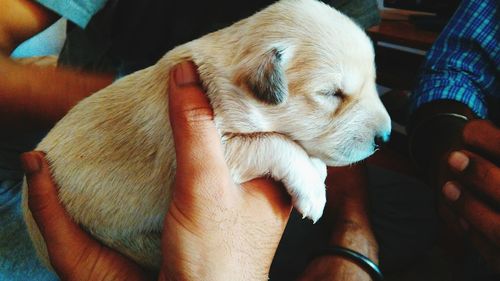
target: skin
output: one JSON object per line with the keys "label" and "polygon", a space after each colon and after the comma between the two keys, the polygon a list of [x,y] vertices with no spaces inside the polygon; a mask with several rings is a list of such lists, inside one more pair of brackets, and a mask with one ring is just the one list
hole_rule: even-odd
{"label": "skin", "polygon": [[20,65],[9,58],[10,53],[22,42],[42,31],[57,20],[58,16],[40,5],[28,0],[3,0],[0,4],[0,129],[13,130],[47,129],[51,127],[71,109],[78,101],[107,86],[113,81],[113,75],[101,73],[87,73],[70,69]]}
{"label": "skin", "polygon": [[440,101],[426,104],[416,112],[414,117],[417,121],[424,116],[440,112],[455,112],[468,116],[471,120],[466,123],[462,131],[456,133],[459,139],[459,147],[451,148],[457,140],[444,137],[435,139],[442,142],[448,149],[436,152],[432,157],[437,165],[428,168],[434,173],[428,172],[430,183],[435,186],[441,195],[439,200],[438,210],[448,231],[463,240],[467,241],[476,247],[494,271],[500,272],[500,168],[498,164],[500,160],[500,129],[487,120],[477,120],[470,110],[464,105],[455,102],[445,101]]}
{"label": "skin", "polygon": [[[378,245],[372,231],[367,212],[367,186],[366,167],[364,163],[360,163],[349,167],[329,167],[327,179],[326,183],[327,187],[327,202],[325,214],[325,218],[321,220],[326,231],[330,234],[329,239],[326,243],[330,245],[342,246],[356,251],[368,257],[377,264],[378,262]],[[302,281],[345,280],[367,281],[372,280],[370,276],[356,264],[340,256],[318,256],[311,261],[304,272],[298,280]]]}
{"label": "skin", "polygon": [[488,121],[476,120],[467,124],[462,135],[464,143],[471,149],[467,150],[452,151],[446,159],[444,175],[440,175],[444,180],[441,190],[444,198],[441,210],[448,224],[459,225],[459,228],[477,249],[496,272],[500,272],[500,167],[493,162],[500,160],[500,130]]}
{"label": "skin", "polygon": [[0,49],[5,53],[10,54],[15,48],[17,46],[28,38],[32,37],[56,21],[58,16],[42,6],[29,0],[3,0],[0,5]]}

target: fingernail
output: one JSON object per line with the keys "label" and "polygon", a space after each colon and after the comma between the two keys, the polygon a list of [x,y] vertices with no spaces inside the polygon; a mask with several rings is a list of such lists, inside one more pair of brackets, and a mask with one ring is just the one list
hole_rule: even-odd
{"label": "fingernail", "polygon": [[455,201],[459,198],[461,194],[461,190],[460,189],[455,183],[451,182],[446,182],[443,187],[442,190],[443,193],[445,197],[446,198],[451,201]]}
{"label": "fingernail", "polygon": [[469,164],[469,157],[461,152],[456,151],[451,153],[449,158],[448,159],[448,164],[454,169],[460,172],[462,172]]}
{"label": "fingernail", "polygon": [[449,157],[448,162],[451,167],[460,172],[466,169],[469,163],[469,158],[464,153],[460,152],[452,152]]}
{"label": "fingernail", "polygon": [[33,152],[26,152],[28,153],[23,153],[21,156],[21,160],[24,171],[25,169],[26,174],[31,174],[35,173],[39,171],[41,167],[41,162],[39,157]]}
{"label": "fingernail", "polygon": [[199,77],[196,69],[192,62],[181,62],[174,67],[174,79],[177,86],[183,86],[193,84],[198,84],[199,82]]}

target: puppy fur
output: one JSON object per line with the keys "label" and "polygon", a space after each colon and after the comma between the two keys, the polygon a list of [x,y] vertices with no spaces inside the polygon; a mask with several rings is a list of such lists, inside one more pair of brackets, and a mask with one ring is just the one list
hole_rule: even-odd
{"label": "puppy fur", "polygon": [[[294,206],[306,217],[316,221],[321,217],[326,200],[324,182],[326,175],[325,163],[333,166],[346,165],[369,157],[375,150],[374,137],[387,138],[390,131],[390,119],[377,94],[375,84],[374,52],[370,41],[361,29],[345,16],[323,3],[313,0],[284,0],[226,28],[180,46],[167,53],[157,64],[123,78],[79,103],[55,126],[37,148],[45,152],[59,190],[60,200],[74,220],[103,243],[125,254],[147,268],[160,268],[160,235],[163,219],[169,203],[171,186],[175,172],[175,157],[173,140],[168,118],[167,92],[170,68],[182,61],[191,60],[195,62],[214,111],[214,119],[224,145],[226,159],[236,184],[265,175],[282,182],[292,197]],[[26,223],[38,254],[49,265],[45,244],[27,206],[26,184],[23,188],[23,206]]]}

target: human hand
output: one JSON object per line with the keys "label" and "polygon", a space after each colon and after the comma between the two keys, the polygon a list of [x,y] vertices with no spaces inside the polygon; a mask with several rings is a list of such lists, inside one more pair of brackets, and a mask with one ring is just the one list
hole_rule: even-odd
{"label": "human hand", "polygon": [[444,196],[444,203],[439,210],[448,224],[452,225],[453,229],[461,229],[495,271],[500,272],[500,168],[498,164],[500,160],[500,130],[488,121],[480,120],[467,122],[462,134],[462,139],[466,149],[453,152],[449,155],[441,177],[442,187],[442,192]]}
{"label": "human hand", "polygon": [[229,170],[226,164],[220,138],[213,121],[213,113],[206,97],[202,92],[195,66],[191,63],[182,63],[171,73],[169,102],[170,120],[173,131],[177,163],[177,170],[170,207],[166,216],[162,242],[164,254],[162,280],[267,280],[270,266],[291,210],[291,201],[283,188],[267,180],[254,180],[239,186],[232,181]]}
{"label": "human hand", "polygon": [[[162,241],[164,265],[160,273],[160,280],[253,280],[266,279],[272,259],[291,211],[291,202],[284,189],[266,180],[254,180],[239,186],[233,183],[223,157],[220,140],[212,120],[213,116],[210,106],[198,85],[195,67],[191,64],[181,64],[181,70],[187,80],[171,78],[181,82],[177,84],[172,82],[170,92],[170,116],[176,145],[177,167],[176,181],[173,187],[172,202],[166,215]],[[48,165],[39,151],[22,155],[28,183],[28,204],[46,242],[50,261],[54,269],[63,280],[144,280],[149,277],[140,267],[127,258],[97,242],[75,224],[58,201],[57,190],[51,178]]]}
{"label": "human hand", "polygon": [[28,186],[28,206],[36,222],[45,241],[51,265],[61,279],[74,281],[93,280],[99,281],[112,280],[147,280],[147,273],[131,260],[101,244],[80,228],[70,217],[59,202],[56,186],[51,178],[49,167],[42,152],[29,152],[21,156],[26,175]]}

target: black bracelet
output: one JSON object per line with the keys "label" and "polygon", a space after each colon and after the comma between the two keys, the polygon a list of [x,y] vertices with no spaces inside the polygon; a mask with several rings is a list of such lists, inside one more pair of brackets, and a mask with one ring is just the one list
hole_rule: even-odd
{"label": "black bracelet", "polygon": [[377,265],[371,260],[367,257],[357,252],[350,249],[339,246],[330,246],[328,247],[317,251],[314,257],[320,256],[331,255],[337,255],[342,256],[349,259],[354,262],[365,270],[369,274],[373,281],[381,281],[384,279],[381,271]]}
{"label": "black bracelet", "polygon": [[[457,146],[458,146],[461,138],[460,134],[463,128],[469,119],[464,115],[453,113],[438,113],[429,117],[417,124],[413,124],[409,130],[409,136],[408,145],[410,158],[419,171],[427,171],[433,162],[431,158],[431,151],[445,151]],[[436,140],[447,141],[447,142],[444,146]]]}

